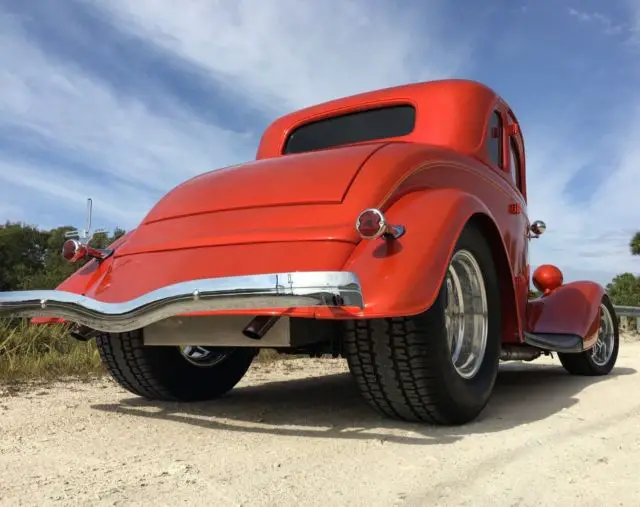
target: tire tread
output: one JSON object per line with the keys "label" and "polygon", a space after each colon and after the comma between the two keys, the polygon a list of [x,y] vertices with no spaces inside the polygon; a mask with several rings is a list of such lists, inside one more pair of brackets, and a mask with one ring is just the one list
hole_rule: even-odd
{"label": "tire tread", "polygon": [[116,335],[99,335],[96,339],[97,347],[102,360],[109,374],[120,386],[136,395],[149,399],[177,399],[160,385],[151,373],[144,354],[138,353],[144,345],[140,330]]}
{"label": "tire tread", "polygon": [[176,401],[201,401],[217,398],[232,389],[242,378],[250,366],[258,349],[237,349],[220,363],[210,367],[199,367],[191,364],[184,359],[176,347],[145,346],[142,329],[136,331],[114,334],[102,334],[96,337],[96,344],[103,364],[110,375],[118,385],[136,395],[149,400]]}
{"label": "tire tread", "polygon": [[433,367],[433,359],[426,344],[416,336],[416,331],[425,334],[429,333],[428,326],[418,318],[403,318],[397,318],[360,321],[356,320],[347,323],[345,341],[351,370],[366,401],[384,415],[400,419],[437,424],[445,424],[453,421],[447,411],[439,387],[437,371]]}
{"label": "tire tread", "polygon": [[345,355],[351,372],[365,401],[381,414],[395,419],[439,425],[459,425],[471,421],[484,409],[490,397],[498,370],[501,314],[499,285],[492,252],[478,225],[470,222],[463,230],[455,248],[470,250],[483,268],[490,309],[490,329],[485,360],[478,374],[471,380],[464,379],[455,372],[448,349],[444,313],[444,290],[442,285],[439,294],[429,309],[415,316],[355,320],[345,321],[343,334]]}

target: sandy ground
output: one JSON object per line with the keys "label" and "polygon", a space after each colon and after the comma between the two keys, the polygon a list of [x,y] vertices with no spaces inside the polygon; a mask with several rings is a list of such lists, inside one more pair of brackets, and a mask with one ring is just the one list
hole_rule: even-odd
{"label": "sandy ground", "polygon": [[477,422],[460,428],[434,428],[382,419],[361,402],[342,360],[295,360],[255,367],[231,395],[216,402],[190,405],[148,403],[119,389],[110,380],[0,391],[0,505],[145,505],[406,506],[454,505],[459,506],[569,506],[640,505],[640,343],[624,342],[615,373],[605,378],[580,378],[568,376],[555,359],[528,364],[503,364],[493,400]]}

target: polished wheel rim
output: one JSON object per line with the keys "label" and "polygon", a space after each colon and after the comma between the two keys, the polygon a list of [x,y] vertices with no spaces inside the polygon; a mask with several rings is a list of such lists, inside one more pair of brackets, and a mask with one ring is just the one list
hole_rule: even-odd
{"label": "polished wheel rim", "polygon": [[201,346],[183,346],[179,348],[182,356],[190,363],[196,366],[203,367],[211,367],[221,362],[228,356],[228,352],[224,349]]}
{"label": "polished wheel rim", "polygon": [[445,319],[449,349],[451,353],[451,359],[455,369],[460,376],[467,379],[474,377],[480,369],[486,350],[488,331],[488,307],[486,291],[481,269],[479,265],[472,254],[465,250],[459,250],[453,257],[448,269],[446,279],[446,296]]}
{"label": "polished wheel rim", "polygon": [[591,348],[591,356],[594,363],[599,366],[605,366],[609,361],[613,354],[615,335],[613,319],[609,310],[606,305],[600,304],[601,312],[600,327],[596,344]]}

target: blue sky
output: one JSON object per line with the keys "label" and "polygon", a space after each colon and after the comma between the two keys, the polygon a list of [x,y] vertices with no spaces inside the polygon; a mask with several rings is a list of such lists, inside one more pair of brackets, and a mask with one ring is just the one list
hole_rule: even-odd
{"label": "blue sky", "polygon": [[20,220],[43,227],[83,223],[86,196],[94,198],[94,226],[133,228],[161,195],[187,178],[204,171],[252,159],[262,131],[276,116],[317,102],[371,89],[430,79],[461,77],[481,80],[498,91],[512,105],[522,125],[527,149],[530,216],[548,222],[547,234],[532,243],[532,265],[550,262],[562,267],[567,279],[594,278],[603,283],[621,271],[640,272],[640,260],[629,255],[628,241],[640,224],[640,87],[640,0],[569,0],[417,1],[365,0],[183,0],[61,0],[54,2],[1,1],[0,15],[0,220]]}

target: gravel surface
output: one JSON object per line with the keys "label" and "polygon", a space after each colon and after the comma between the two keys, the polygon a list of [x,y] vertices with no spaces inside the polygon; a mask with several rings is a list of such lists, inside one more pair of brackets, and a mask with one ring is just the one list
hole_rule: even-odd
{"label": "gravel surface", "polygon": [[503,364],[491,404],[476,422],[459,428],[435,428],[383,419],[363,404],[342,360],[295,359],[266,365],[256,365],[233,393],[216,402],[189,405],[149,403],[120,389],[109,380],[61,383],[35,387],[0,387],[0,505],[156,505],[406,506],[567,506],[640,505],[640,342],[623,342],[617,368],[610,377],[580,378],[567,375],[556,360]]}

